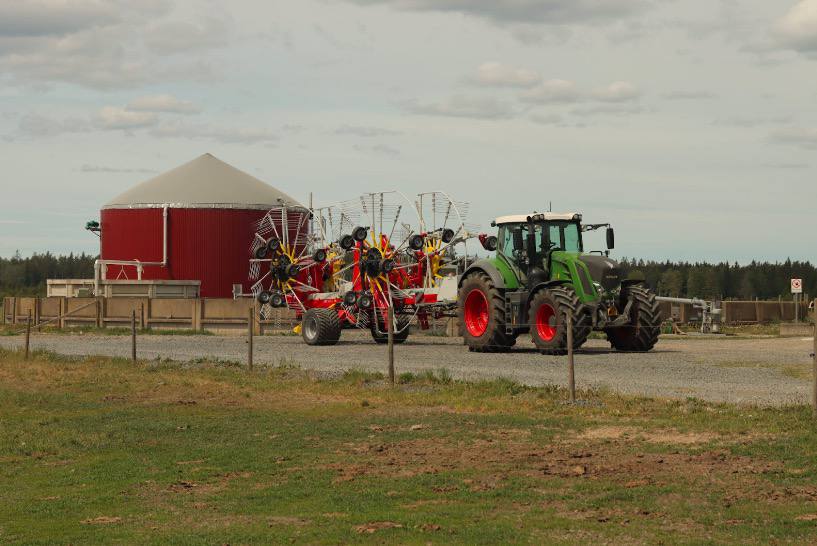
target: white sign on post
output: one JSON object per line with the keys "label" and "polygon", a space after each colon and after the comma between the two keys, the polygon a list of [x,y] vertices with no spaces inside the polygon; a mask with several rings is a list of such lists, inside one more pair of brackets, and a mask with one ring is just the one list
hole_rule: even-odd
{"label": "white sign on post", "polygon": [[802,279],[791,279],[791,293],[794,294],[800,294],[803,292],[802,285]]}

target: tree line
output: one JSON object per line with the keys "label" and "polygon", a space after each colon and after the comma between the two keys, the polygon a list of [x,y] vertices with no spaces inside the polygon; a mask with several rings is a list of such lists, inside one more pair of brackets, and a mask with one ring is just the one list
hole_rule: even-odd
{"label": "tree line", "polygon": [[754,261],[745,265],[724,262],[716,264],[702,263],[645,261],[625,258],[622,263],[625,274],[643,274],[648,285],[657,293],[664,296],[692,298],[746,300],[775,300],[780,297],[791,298],[790,282],[792,278],[803,278],[803,292],[813,297],[817,295],[817,268],[809,262],[787,260],[775,263]]}
{"label": "tree line", "polygon": [[51,253],[37,254],[23,258],[18,251],[13,257],[9,258],[0,257],[0,294],[5,295],[38,296],[46,296],[46,279],[72,279],[93,278],[94,262],[98,257],[82,253],[57,256]]}
{"label": "tree line", "polygon": [[[667,296],[730,299],[773,299],[790,296],[790,278],[802,278],[804,282],[804,292],[817,297],[817,268],[809,262],[787,260],[781,263],[759,262],[754,261],[745,265],[724,262],[716,264],[666,261],[662,262],[631,259],[624,258],[621,263],[626,275],[634,273],[643,275],[648,285],[658,294]],[[98,257],[83,253],[58,256],[50,253],[38,254],[23,258],[18,252],[11,258],[0,258],[0,295],[45,295],[46,279],[93,278],[93,262]]]}

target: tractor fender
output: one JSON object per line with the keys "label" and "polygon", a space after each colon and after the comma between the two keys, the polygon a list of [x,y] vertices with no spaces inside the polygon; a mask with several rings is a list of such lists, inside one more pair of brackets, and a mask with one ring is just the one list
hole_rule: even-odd
{"label": "tractor fender", "polygon": [[532,287],[529,292],[527,298],[527,303],[529,304],[531,300],[532,300],[536,293],[543,289],[561,285],[567,284],[571,281],[563,280],[550,280],[543,282],[539,283]]}
{"label": "tractor fender", "polygon": [[458,282],[458,288],[461,288],[464,279],[471,273],[479,271],[489,276],[496,288],[503,289],[506,287],[503,276],[494,264],[488,260],[479,260],[468,267],[463,273]]}

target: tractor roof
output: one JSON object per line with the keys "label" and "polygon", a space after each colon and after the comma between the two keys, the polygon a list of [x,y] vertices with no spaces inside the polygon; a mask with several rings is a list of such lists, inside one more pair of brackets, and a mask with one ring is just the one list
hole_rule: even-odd
{"label": "tractor roof", "polygon": [[517,223],[527,223],[532,216],[534,221],[581,221],[581,214],[572,212],[566,213],[559,213],[547,212],[545,213],[537,213],[503,216],[499,217],[493,222],[497,225]]}

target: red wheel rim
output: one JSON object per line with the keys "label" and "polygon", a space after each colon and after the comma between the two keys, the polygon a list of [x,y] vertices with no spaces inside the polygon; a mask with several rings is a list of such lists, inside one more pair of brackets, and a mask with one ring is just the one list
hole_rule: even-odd
{"label": "red wheel rim", "polygon": [[556,323],[556,314],[554,308],[549,304],[544,303],[538,309],[536,315],[536,325],[538,334],[541,339],[545,341],[551,341],[555,337],[557,332]]}
{"label": "red wheel rim", "polygon": [[464,318],[465,326],[469,334],[474,337],[481,337],[487,331],[489,318],[488,302],[486,297],[480,289],[474,289],[466,297],[464,309]]}

